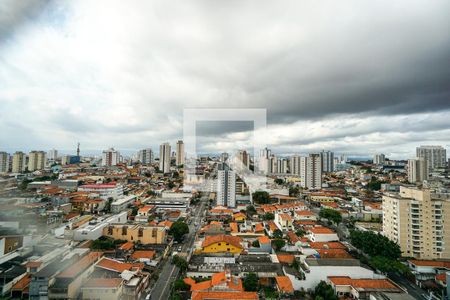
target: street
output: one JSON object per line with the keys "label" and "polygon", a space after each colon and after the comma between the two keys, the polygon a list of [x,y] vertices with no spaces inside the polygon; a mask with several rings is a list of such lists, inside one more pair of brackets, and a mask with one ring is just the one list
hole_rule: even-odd
{"label": "street", "polygon": [[[162,262],[163,266],[158,279],[152,291],[151,299],[158,300],[169,299],[171,286],[178,276],[179,270],[175,265],[171,264],[171,258],[169,257],[164,261]],[[190,219],[192,220],[189,225],[189,232],[182,246],[182,252],[189,256],[190,251],[192,251],[193,245],[198,231],[201,226],[201,220],[203,216],[204,208],[206,204],[207,200],[207,196],[202,196],[200,203],[197,206],[194,212],[194,216]]]}

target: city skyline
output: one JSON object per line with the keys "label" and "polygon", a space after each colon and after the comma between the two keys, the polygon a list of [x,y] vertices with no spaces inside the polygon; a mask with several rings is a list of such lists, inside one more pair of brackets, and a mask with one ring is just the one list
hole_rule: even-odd
{"label": "city skyline", "polygon": [[[416,145],[427,144],[449,146],[450,125],[449,88],[450,76],[445,62],[449,61],[450,45],[446,28],[449,3],[442,0],[428,3],[406,1],[393,7],[386,1],[362,4],[355,0],[347,3],[310,5],[293,1],[282,7],[267,3],[258,4],[258,11],[246,4],[222,3],[216,7],[207,3],[181,4],[169,10],[169,4],[156,2],[130,6],[109,0],[106,10],[104,4],[84,2],[31,1],[24,3],[6,1],[1,8],[6,18],[1,19],[0,103],[0,146],[7,151],[57,148],[72,149],[74,141],[80,141],[84,148],[101,150],[111,146],[117,149],[155,147],[167,140],[174,144],[182,135],[182,108],[267,108],[268,146],[281,153],[308,153],[328,149],[340,153],[369,156],[376,152],[382,152],[394,158],[412,158]],[[204,152],[220,151],[219,146],[237,141],[244,145],[248,132],[248,125],[215,126],[210,124],[205,131],[205,138],[201,144]],[[279,18],[269,18],[272,14],[284,16]]]}

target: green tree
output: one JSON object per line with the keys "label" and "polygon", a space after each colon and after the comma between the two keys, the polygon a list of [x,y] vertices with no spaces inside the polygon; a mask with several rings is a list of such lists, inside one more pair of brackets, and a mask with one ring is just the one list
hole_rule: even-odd
{"label": "green tree", "polygon": [[108,250],[115,249],[115,245],[113,241],[108,239],[104,239],[100,238],[101,239],[94,240],[91,245],[91,249],[96,250]]}
{"label": "green tree", "polygon": [[296,233],[297,236],[302,237],[306,234],[306,231],[305,230],[300,228],[300,229],[297,230]]}
{"label": "green tree", "polygon": [[298,186],[292,186],[294,187],[290,187],[289,190],[289,196],[295,197],[299,196],[300,190]]}
{"label": "green tree", "polygon": [[252,196],[253,201],[258,204],[267,204],[271,202],[270,199],[269,193],[265,191],[257,191],[253,193]]}
{"label": "green tree", "polygon": [[183,258],[177,255],[174,255],[172,259],[172,264],[176,265],[182,272],[186,270],[188,267],[188,262]]}
{"label": "green tree", "polygon": [[279,239],[281,239],[283,236],[283,234],[281,230],[277,229],[272,233],[274,234],[272,234],[274,238]]}
{"label": "green tree", "polygon": [[272,242],[272,247],[274,247],[276,251],[278,251],[285,246],[286,243],[285,240],[281,239],[273,239]]}
{"label": "green tree", "polygon": [[316,287],[314,291],[314,296],[316,300],[318,299],[335,300],[339,300],[338,296],[336,295],[335,294],[333,289],[331,285],[329,285],[324,281],[320,281],[320,282]]}
{"label": "green tree", "polygon": [[246,213],[248,217],[250,217],[256,214],[256,210],[254,206],[252,205],[250,205],[246,207]]}
{"label": "green tree", "polygon": [[285,182],[283,181],[285,180],[279,178],[275,179],[275,183],[279,185],[281,185]]}
{"label": "green tree", "polygon": [[184,235],[188,233],[189,233],[189,229],[188,225],[184,222],[180,221],[175,221],[177,222],[174,222],[169,231],[169,234],[173,236],[173,238],[177,241],[181,241]]}
{"label": "green tree", "polygon": [[181,279],[177,279],[174,283],[174,290],[177,291],[186,291],[190,290],[190,286]]}
{"label": "green tree", "polygon": [[272,220],[274,220],[274,216],[275,217],[273,213],[268,212],[264,214],[263,219],[267,221]]}
{"label": "green tree", "polygon": [[370,231],[365,231],[353,230],[350,234],[350,238],[351,242],[354,246],[362,251],[366,254],[373,257],[376,256],[380,256],[385,257],[392,260],[397,260],[401,255],[401,251],[399,245],[389,239],[381,234]]}
{"label": "green tree", "polygon": [[258,289],[258,277],[256,273],[250,273],[246,275],[245,276],[243,279],[243,286],[245,291],[257,291]]}
{"label": "green tree", "polygon": [[256,240],[252,242],[252,246],[255,247],[259,248],[260,246],[260,244],[258,240]]}
{"label": "green tree", "polygon": [[342,223],[342,215],[337,211],[333,209],[325,208],[319,212],[319,216],[323,218],[325,218],[337,224],[339,224],[341,221]]}

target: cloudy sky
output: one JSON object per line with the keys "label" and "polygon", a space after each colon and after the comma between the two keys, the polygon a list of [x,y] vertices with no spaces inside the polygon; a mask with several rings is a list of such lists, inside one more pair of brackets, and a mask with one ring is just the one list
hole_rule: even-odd
{"label": "cloudy sky", "polygon": [[[124,151],[150,146],[156,149],[160,142],[169,141],[173,143],[183,135],[183,108],[267,108],[267,125],[266,144],[278,153],[305,153],[325,149],[352,155],[369,155],[381,151],[394,158],[412,157],[417,144],[438,144],[450,147],[450,0],[364,1],[260,1],[227,0],[181,1],[32,1],[2,0],[0,4],[0,150],[73,149],[79,140],[84,149],[99,150],[112,146]],[[220,151],[233,145],[245,147],[253,126],[247,122],[231,123],[199,123],[200,146],[203,151]]]}

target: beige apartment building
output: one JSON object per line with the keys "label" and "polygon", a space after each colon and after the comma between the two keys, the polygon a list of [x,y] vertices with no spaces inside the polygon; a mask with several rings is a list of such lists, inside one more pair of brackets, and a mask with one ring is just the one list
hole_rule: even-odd
{"label": "beige apartment building", "polygon": [[22,173],[26,168],[26,155],[22,152],[18,151],[13,154],[12,165],[12,172],[15,173]]}
{"label": "beige apartment building", "polygon": [[36,170],[43,170],[45,167],[46,157],[46,153],[43,151],[32,151],[29,153],[28,166],[28,171],[32,172]]}
{"label": "beige apartment building", "polygon": [[103,228],[103,235],[118,240],[126,240],[130,242],[138,242],[138,241],[142,244],[161,244],[166,242],[166,231],[165,227],[143,225],[137,224],[132,225],[120,224],[112,224]]}
{"label": "beige apartment building", "polygon": [[444,222],[450,219],[450,194],[439,194],[429,189],[420,189],[416,187],[402,186],[399,193],[386,193],[383,197],[383,234],[391,240],[400,245],[403,256],[424,259],[450,259],[450,222]]}

